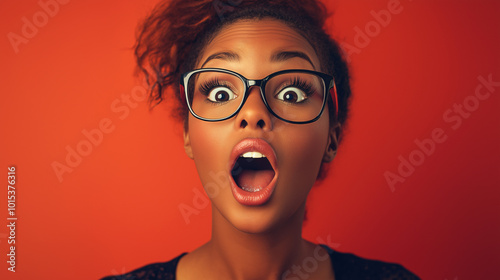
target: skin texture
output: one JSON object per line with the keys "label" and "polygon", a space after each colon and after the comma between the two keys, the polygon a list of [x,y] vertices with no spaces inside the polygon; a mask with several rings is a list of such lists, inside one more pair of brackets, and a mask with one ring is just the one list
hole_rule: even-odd
{"label": "skin texture", "polygon": [[[295,264],[300,265],[307,256],[313,256],[316,245],[302,239],[301,234],[306,198],[315,181],[322,161],[330,161],[334,158],[337,146],[337,135],[338,125],[330,125],[326,108],[319,120],[310,124],[289,124],[274,117],[266,108],[260,96],[259,87],[253,87],[244,106],[236,116],[224,121],[211,123],[199,120],[190,115],[184,134],[185,153],[194,160],[200,179],[212,202],[212,237],[210,241],[181,259],[177,271],[177,279],[282,279],[282,274]],[[225,27],[205,48],[197,64],[197,68],[223,68],[237,72],[250,79],[260,79],[274,72],[287,69],[305,69],[319,71],[320,63],[315,51],[305,38],[283,23],[272,19],[242,20]],[[229,184],[230,152],[237,143],[246,138],[262,138],[270,144],[277,156],[278,179],[273,195],[266,204],[252,207],[239,204],[232,195]],[[334,279],[329,259],[320,263],[317,271],[308,274],[310,279]],[[309,59],[293,57],[280,61],[273,59],[276,54],[284,51],[303,52]],[[228,56],[224,55],[212,56],[221,52],[229,52],[236,55]],[[325,251],[321,249],[320,254],[325,255]]]}

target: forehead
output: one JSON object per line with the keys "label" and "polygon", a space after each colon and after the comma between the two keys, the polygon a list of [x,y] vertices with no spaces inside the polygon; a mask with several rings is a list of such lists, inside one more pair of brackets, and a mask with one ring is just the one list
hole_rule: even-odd
{"label": "forehead", "polygon": [[252,19],[248,20],[241,20],[223,27],[205,47],[198,65],[199,66],[213,53],[228,51],[239,54],[244,59],[262,59],[267,59],[274,53],[278,51],[299,51],[308,55],[313,63],[315,69],[320,69],[319,61],[315,50],[306,38],[305,38],[294,29],[279,20],[271,19]]}

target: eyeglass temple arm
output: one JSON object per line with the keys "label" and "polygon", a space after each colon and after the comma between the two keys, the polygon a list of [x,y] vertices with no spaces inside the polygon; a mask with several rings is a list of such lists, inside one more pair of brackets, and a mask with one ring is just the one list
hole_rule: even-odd
{"label": "eyeglass temple arm", "polygon": [[179,90],[181,101],[185,103],[186,102],[185,89],[183,84],[180,84]]}
{"label": "eyeglass temple arm", "polygon": [[333,99],[335,108],[335,120],[339,119],[338,118],[338,100],[336,84],[333,80],[332,83],[331,87],[330,85],[330,91],[329,89],[330,94]]}

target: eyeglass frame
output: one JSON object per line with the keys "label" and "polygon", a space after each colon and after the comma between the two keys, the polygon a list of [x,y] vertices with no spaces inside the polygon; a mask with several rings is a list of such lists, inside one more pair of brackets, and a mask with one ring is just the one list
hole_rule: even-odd
{"label": "eyeglass frame", "polygon": [[[338,116],[338,102],[336,85],[333,76],[320,72],[302,69],[288,69],[275,72],[262,79],[249,79],[238,73],[230,70],[219,68],[202,68],[191,71],[182,74],[180,80],[180,94],[182,99],[186,103],[191,114],[198,119],[209,122],[215,122],[227,120],[237,115],[244,105],[248,98],[251,87],[256,86],[260,88],[260,95],[266,107],[271,114],[277,118],[283,121],[294,124],[307,124],[317,121],[322,115],[328,99],[328,95],[332,95],[334,100],[335,112],[335,120]],[[265,91],[266,83],[272,78],[279,75],[290,73],[300,73],[313,74],[320,77],[323,81],[325,90],[321,109],[317,116],[311,120],[307,121],[294,121],[288,120],[276,114],[271,108],[266,100]],[[233,75],[239,78],[245,85],[245,89],[241,103],[234,113],[226,117],[217,119],[210,119],[204,118],[196,114],[189,103],[188,86],[187,88],[188,82],[192,75],[202,72],[219,72]]]}

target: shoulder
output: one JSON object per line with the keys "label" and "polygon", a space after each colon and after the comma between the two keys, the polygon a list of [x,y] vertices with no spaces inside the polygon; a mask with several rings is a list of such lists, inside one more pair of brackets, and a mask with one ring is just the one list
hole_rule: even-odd
{"label": "shoulder", "polygon": [[325,245],[322,245],[328,252],[330,256],[336,279],[336,280],[351,279],[368,279],[373,280],[378,279],[382,280],[387,279],[396,279],[419,280],[420,278],[399,264],[363,258],[350,253],[343,253],[334,250]]}
{"label": "shoulder", "polygon": [[186,253],[182,253],[182,254],[171,260],[166,262],[160,263],[155,263],[147,265],[127,273],[121,275],[117,275],[109,276],[103,278],[100,280],[153,280],[151,279],[160,280],[174,280],[175,278],[176,268],[179,261]]}

